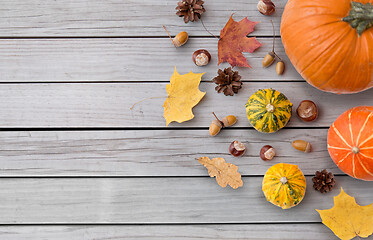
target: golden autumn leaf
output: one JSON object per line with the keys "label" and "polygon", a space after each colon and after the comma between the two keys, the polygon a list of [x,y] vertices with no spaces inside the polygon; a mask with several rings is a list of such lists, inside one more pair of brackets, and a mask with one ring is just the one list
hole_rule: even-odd
{"label": "golden autumn leaf", "polygon": [[187,74],[180,75],[177,71],[175,66],[175,70],[172,76],[169,84],[167,84],[166,88],[168,96],[163,105],[164,109],[164,117],[166,121],[166,126],[171,122],[175,121],[179,123],[193,119],[194,117],[192,110],[193,107],[199,103],[206,93],[199,90],[199,86],[201,78],[204,73],[198,73],[196,74],[191,72]]}
{"label": "golden autumn leaf", "polygon": [[315,210],[319,212],[319,213],[323,223],[333,231],[336,236],[343,240],[348,240],[353,238],[357,236],[365,238],[373,233],[373,204],[365,206],[361,206],[356,203],[355,198],[350,196],[344,192],[341,187],[341,192],[338,196],[334,197],[334,207],[330,209],[324,210]]}
{"label": "golden autumn leaf", "polygon": [[208,157],[200,157],[198,160],[201,164],[207,168],[209,173],[210,177],[216,177],[216,181],[222,188],[226,187],[228,183],[233,189],[237,189],[239,187],[243,186],[243,182],[241,178],[241,174],[238,172],[238,168],[237,166],[230,163],[226,163],[224,158],[214,158],[210,160]]}

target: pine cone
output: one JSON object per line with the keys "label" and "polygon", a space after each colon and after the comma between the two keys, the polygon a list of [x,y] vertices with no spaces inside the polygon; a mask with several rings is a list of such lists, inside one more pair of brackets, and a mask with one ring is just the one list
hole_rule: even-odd
{"label": "pine cone", "polygon": [[200,0],[184,0],[179,2],[178,1],[178,6],[176,7],[177,13],[176,14],[180,17],[184,17],[184,22],[187,23],[190,21],[192,22],[196,21],[201,18],[201,14],[205,12],[206,11],[204,7],[203,6],[204,1]]}
{"label": "pine cone", "polygon": [[312,178],[313,184],[314,182],[313,187],[314,189],[320,191],[321,193],[325,193],[331,191],[335,184],[335,181],[333,173],[329,172],[325,169],[320,172],[321,171],[316,171],[315,175],[316,176]]}
{"label": "pine cone", "polygon": [[241,77],[238,73],[238,71],[233,71],[231,67],[227,68],[225,68],[224,71],[220,69],[218,71],[218,76],[213,79],[213,82],[219,85],[215,87],[215,90],[219,93],[224,92],[224,93],[227,97],[228,95],[232,96],[236,93],[237,95],[238,91],[238,90],[242,88],[242,82],[240,81]]}

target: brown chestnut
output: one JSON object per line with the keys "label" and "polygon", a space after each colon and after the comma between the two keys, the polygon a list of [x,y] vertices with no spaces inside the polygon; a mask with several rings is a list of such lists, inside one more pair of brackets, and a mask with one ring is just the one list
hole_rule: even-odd
{"label": "brown chestnut", "polygon": [[260,155],[261,159],[265,161],[272,160],[276,153],[274,148],[273,147],[269,145],[266,145],[262,147],[260,151]]}
{"label": "brown chestnut", "polygon": [[275,7],[274,3],[270,0],[260,0],[257,5],[257,7],[260,13],[262,13],[264,15],[270,15],[274,13],[275,11]]}
{"label": "brown chestnut", "polygon": [[230,144],[229,149],[229,153],[235,157],[239,157],[243,155],[244,154],[246,149],[244,144],[238,141],[234,141]]}
{"label": "brown chestnut", "polygon": [[207,50],[203,49],[196,50],[193,54],[192,58],[194,63],[198,66],[204,66],[208,64],[209,64],[210,60],[211,60],[211,56],[209,52]]}
{"label": "brown chestnut", "polygon": [[309,100],[303,100],[299,105],[297,109],[297,114],[300,119],[306,122],[308,122],[312,121],[316,119],[318,115],[318,109],[316,105],[313,101]]}

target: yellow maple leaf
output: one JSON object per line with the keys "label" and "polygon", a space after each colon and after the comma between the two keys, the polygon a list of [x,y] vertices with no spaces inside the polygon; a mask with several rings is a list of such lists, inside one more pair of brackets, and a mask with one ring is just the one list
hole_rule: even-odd
{"label": "yellow maple leaf", "polygon": [[373,205],[361,206],[356,203],[355,198],[350,196],[344,192],[341,187],[341,192],[338,196],[334,197],[334,207],[330,209],[324,210],[315,210],[319,212],[319,213],[323,223],[333,231],[336,236],[343,240],[348,240],[358,236],[365,238],[373,233]]}
{"label": "yellow maple leaf", "polygon": [[209,173],[210,177],[216,177],[216,181],[222,188],[226,187],[228,183],[233,189],[237,189],[239,187],[243,186],[243,182],[241,178],[241,174],[238,172],[238,168],[237,166],[230,163],[226,163],[224,158],[214,158],[210,160],[208,157],[200,157],[198,160],[201,164],[207,168]]}
{"label": "yellow maple leaf", "polygon": [[191,72],[187,74],[180,75],[177,71],[175,66],[175,70],[172,76],[169,84],[167,84],[166,88],[168,96],[163,105],[164,109],[164,117],[166,120],[166,126],[171,122],[175,121],[179,123],[193,119],[194,115],[191,109],[196,105],[197,105],[206,93],[199,90],[199,86],[201,78],[204,73],[196,73]]}

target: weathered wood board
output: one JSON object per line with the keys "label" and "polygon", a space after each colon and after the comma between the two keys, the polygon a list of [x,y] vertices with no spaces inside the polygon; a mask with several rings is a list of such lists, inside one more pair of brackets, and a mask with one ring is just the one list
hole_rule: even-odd
{"label": "weathered wood board", "polygon": [[355,180],[347,176],[337,176],[336,190],[326,195],[316,192],[312,187],[311,177],[307,177],[307,185],[306,196],[300,205],[285,211],[267,202],[261,189],[262,177],[245,177],[243,187],[235,190],[228,187],[223,189],[217,184],[215,179],[208,177],[199,177],[187,178],[183,177],[165,178],[25,178],[5,178],[0,181],[0,211],[2,216],[0,224],[37,224],[56,223],[60,224],[89,223],[125,223],[129,224],[172,223],[272,223],[321,222],[319,215],[314,209],[324,209],[333,207],[332,196],[338,195],[340,186],[349,194],[355,196],[358,203],[364,206],[372,202],[372,192],[367,190],[373,188],[373,182],[366,182]]}
{"label": "weathered wood board", "polygon": [[[166,98],[166,83],[82,83],[78,84],[67,83],[63,84],[0,84],[0,128],[48,128],[52,127],[73,128],[79,127],[102,128],[132,128],[151,127],[161,128],[165,127],[165,121],[163,117],[163,103]],[[247,82],[236,96],[230,97],[215,93],[215,83],[201,83],[200,90],[208,92],[202,100],[193,110],[196,117],[192,120],[181,124],[175,123],[170,124],[168,128],[177,127],[185,128],[194,127],[208,127],[213,119],[212,110],[220,117],[234,113],[238,118],[238,123],[233,127],[250,127],[244,105],[252,94],[260,88],[273,88],[285,94],[294,105],[294,115],[287,127],[329,127],[334,120],[343,112],[356,105],[373,105],[372,89],[356,95],[338,95],[321,92],[304,82],[290,83],[273,82],[269,83]],[[296,117],[295,110],[299,103],[305,99],[314,100],[320,107],[320,116],[317,121],[309,123],[303,122]],[[131,106],[139,100],[155,97],[139,104],[130,110]]]}
{"label": "weathered wood board", "polygon": [[231,240],[235,239],[255,240],[259,239],[264,240],[281,240],[285,239],[292,240],[299,240],[300,234],[304,240],[325,239],[331,239],[331,231],[327,229],[321,224],[308,224],[276,224],[272,225],[266,224],[252,224],[204,225],[143,225],[139,226],[133,225],[108,226],[90,225],[86,226],[82,225],[76,226],[72,225],[66,226],[13,226],[0,228],[0,236],[8,240],[50,239],[59,240],[63,240],[68,239],[72,240],[93,239],[107,240],[118,239],[133,240],[138,239],[161,240],[169,239],[170,240],[207,240],[216,239]]}
{"label": "weathered wood board", "polygon": [[[75,0],[53,1],[32,0],[24,1],[3,0],[0,10],[1,14],[0,29],[1,37],[82,37],[113,36],[117,37],[134,36],[167,36],[161,25],[166,25],[169,31],[176,34],[181,31],[187,31],[193,36],[210,36],[199,22],[185,24],[182,18],[177,17],[175,8],[177,4],[177,0],[163,0],[159,1],[147,0],[107,0],[103,1],[97,0]],[[259,36],[272,36],[272,26],[268,18],[260,14],[256,7],[258,1],[238,0],[234,1],[212,0],[206,2],[205,6],[207,10],[203,17],[206,28],[217,36],[230,17],[234,12],[234,19],[239,20],[247,16],[250,20],[259,22],[254,35]],[[272,18],[277,29],[279,29],[281,15],[287,0],[276,0],[276,12]]]}
{"label": "weathered wood board", "polygon": [[[313,175],[316,170],[327,169],[335,173],[343,174],[330,158],[326,148],[326,141],[327,129],[311,129],[305,134],[297,129],[285,129],[274,135],[262,134],[254,130],[226,129],[216,137],[208,137],[208,130],[200,130],[167,130],[163,131],[145,130],[103,131],[40,131],[0,132],[0,152],[1,172],[2,176],[119,176],[127,177],[156,176],[208,176],[207,171],[200,165],[196,159],[202,156],[215,157],[224,157],[226,161],[237,165],[241,174],[247,176],[256,175],[263,175],[269,167],[276,163],[284,162],[298,165],[302,170],[304,174]],[[247,151],[241,158],[235,158],[228,153],[228,145],[236,139],[246,143]],[[259,150],[264,144],[269,144],[276,148],[277,154],[276,158],[269,162],[262,161],[259,157]],[[307,154],[297,151],[291,147],[291,142],[296,139],[304,139],[312,143],[313,151]]]}
{"label": "weathered wood board", "polygon": [[[222,63],[218,67],[217,42],[216,38],[191,38],[186,45],[181,48],[175,49],[169,38],[91,38],[55,39],[0,39],[0,82],[86,82],[93,81],[108,82],[131,81],[152,82],[156,81],[169,82],[171,74],[176,66],[180,73],[192,72],[206,72],[203,78],[204,81],[209,81],[217,75],[217,69],[230,66],[226,63]],[[276,52],[282,56],[287,68],[283,76],[278,76],[275,71],[275,67],[262,68],[262,58],[272,47],[272,38],[257,38],[263,45],[255,53],[244,53],[253,69],[238,68],[243,81],[303,81],[302,77],[297,73],[286,56],[280,38],[276,38]],[[212,59],[209,65],[205,67],[197,67],[192,60],[192,54],[196,49],[206,48],[212,55]]]}

